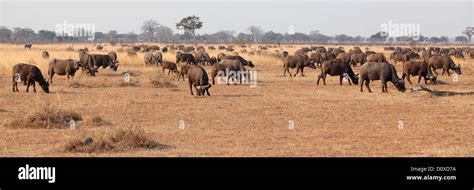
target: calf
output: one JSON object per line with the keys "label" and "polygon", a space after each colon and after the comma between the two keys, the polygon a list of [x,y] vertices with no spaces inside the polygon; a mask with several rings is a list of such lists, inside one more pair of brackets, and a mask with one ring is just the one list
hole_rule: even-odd
{"label": "calf", "polygon": [[18,87],[18,82],[23,81],[24,85],[28,85],[27,86],[26,92],[29,92],[29,86],[32,85],[33,87],[34,92],[36,93],[35,82],[38,82],[44,92],[49,93],[49,85],[45,80],[39,68],[33,65],[31,65],[23,63],[20,63],[13,66],[13,92],[19,92]]}
{"label": "calf", "polygon": [[163,63],[162,70],[164,74],[165,69],[168,69],[169,70],[168,75],[169,75],[172,70],[173,72],[174,73],[179,74],[176,64],[172,62],[168,61],[165,60]]}

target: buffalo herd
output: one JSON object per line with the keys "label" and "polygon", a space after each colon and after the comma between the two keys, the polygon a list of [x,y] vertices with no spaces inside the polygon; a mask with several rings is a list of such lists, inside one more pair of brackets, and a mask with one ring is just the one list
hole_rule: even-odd
{"label": "buffalo herd", "polygon": [[[473,59],[474,51],[468,48],[445,48],[431,47],[427,48],[417,47],[408,48],[394,47],[385,47],[384,51],[391,51],[389,59],[382,53],[367,50],[363,52],[358,46],[346,51],[343,47],[335,48],[328,48],[321,46],[302,47],[290,55],[287,51],[279,52],[275,55],[283,62],[283,77],[287,72],[291,78],[299,75],[304,76],[304,68],[308,67],[314,69],[320,68],[321,72],[317,77],[317,86],[322,78],[322,82],[326,86],[326,75],[339,76],[339,83],[346,79],[350,85],[359,84],[362,93],[364,83],[370,93],[372,91],[369,85],[371,81],[378,80],[382,81],[382,92],[388,92],[387,82],[391,82],[401,92],[405,92],[405,77],[411,85],[410,76],[418,76],[418,84],[423,77],[425,85],[429,82],[435,84],[438,78],[438,69],[442,69],[441,76],[445,73],[450,77],[450,69],[458,74],[462,74],[460,65],[455,63],[451,57],[464,59],[467,55]],[[250,60],[246,60],[235,52],[231,54],[219,53],[216,57],[212,57],[208,54],[203,46],[194,47],[181,45],[164,47],[142,45],[129,47],[128,57],[138,57],[137,52],[143,52],[145,65],[150,66],[154,65],[162,67],[163,74],[168,68],[168,74],[173,73],[183,80],[187,74],[191,95],[194,95],[192,87],[194,86],[198,96],[209,94],[210,80],[215,85],[215,77],[227,77],[228,82],[231,76],[227,72],[246,73],[247,67],[254,68],[254,63]],[[116,52],[106,54],[93,54],[88,52],[87,48],[79,50],[78,60],[69,58],[64,60],[55,58],[49,59],[50,55],[47,51],[42,51],[42,57],[49,60],[48,76],[44,77],[39,68],[33,65],[20,63],[13,66],[13,92],[18,92],[17,83],[22,82],[27,86],[26,92],[31,85],[36,93],[35,82],[39,83],[44,92],[49,93],[49,85],[53,83],[53,76],[57,75],[69,77],[74,77],[77,70],[81,69],[84,74],[94,77],[101,67],[105,69],[109,68],[113,71],[118,71],[119,63]],[[164,60],[163,53],[167,53],[168,49],[176,52],[175,62]],[[403,66],[403,74],[400,79],[394,66],[401,62]],[[218,46],[217,50],[233,52],[233,46]],[[210,78],[203,66],[211,66],[211,80]],[[267,51],[271,46],[259,46],[258,51]],[[356,74],[352,69],[360,65],[360,73]],[[235,79],[235,84],[242,83],[242,76]],[[208,50],[216,50],[214,46],[208,46]],[[290,69],[297,69],[295,74],[290,73]],[[97,50],[103,50],[103,46],[97,45]],[[31,48],[32,44],[25,44],[25,48]]]}

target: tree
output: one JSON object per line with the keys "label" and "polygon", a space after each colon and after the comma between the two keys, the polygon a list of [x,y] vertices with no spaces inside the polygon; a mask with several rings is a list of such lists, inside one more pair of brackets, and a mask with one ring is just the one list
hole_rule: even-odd
{"label": "tree", "polygon": [[252,42],[258,43],[260,38],[261,37],[263,33],[263,29],[260,28],[260,27],[252,25],[253,26],[249,26],[247,30],[250,31],[250,36],[251,34],[250,39],[251,39],[250,42],[249,46],[253,45],[252,44]]}
{"label": "tree", "polygon": [[202,28],[204,22],[200,21],[200,18],[194,15],[193,16],[189,16],[184,18],[178,23],[176,23],[177,30],[178,29],[183,29],[191,33],[193,37],[196,48],[197,46],[197,41],[196,37],[195,30]]}
{"label": "tree", "polygon": [[157,37],[159,42],[166,42],[168,43],[173,41],[173,30],[167,26],[159,25],[157,28],[156,33],[156,37]]}
{"label": "tree", "polygon": [[154,42],[154,37],[155,33],[158,29],[159,25],[156,21],[152,20],[147,20],[142,24],[141,31],[142,29],[142,34],[148,38],[151,42]]}
{"label": "tree", "polygon": [[455,37],[455,42],[461,42],[462,44],[466,43],[466,45],[469,41],[467,37],[465,36],[459,36]]}
{"label": "tree", "polygon": [[316,30],[317,31],[312,31],[309,33],[309,37],[315,42],[320,44],[324,44],[329,43],[327,42],[331,40],[331,37],[329,36],[324,35],[320,33],[320,32]]}
{"label": "tree", "polygon": [[12,31],[9,29],[5,27],[0,27],[0,42],[6,42],[11,40],[12,36]]}
{"label": "tree", "polygon": [[269,31],[267,32],[263,35],[261,40],[265,43],[280,44],[284,37],[281,33],[276,33],[272,31]]}
{"label": "tree", "polygon": [[105,40],[106,37],[104,33],[102,32],[95,32],[94,35],[95,41],[101,41]]}
{"label": "tree", "polygon": [[56,33],[51,31],[41,30],[38,33],[38,35],[40,39],[40,40],[45,41],[54,41],[54,40],[56,37]]}
{"label": "tree", "polygon": [[471,39],[471,38],[474,33],[474,27],[467,27],[463,32],[463,34],[467,37],[469,42],[468,43],[468,47],[470,47]]}
{"label": "tree", "polygon": [[35,35],[36,35],[34,31],[32,29],[26,28],[15,27],[14,29],[13,27],[13,34],[15,41],[20,42],[25,42],[29,41],[34,40]]}
{"label": "tree", "polygon": [[382,32],[379,32],[370,36],[368,40],[372,42],[378,42],[382,43],[385,42],[388,36],[389,35],[385,32],[381,31]]}
{"label": "tree", "polygon": [[429,41],[432,43],[436,43],[435,44],[440,42],[440,39],[437,37],[431,37]]}
{"label": "tree", "polygon": [[440,42],[444,43],[448,43],[448,41],[449,41],[447,36],[442,36],[439,38]]}
{"label": "tree", "polygon": [[250,44],[251,42],[251,35],[249,34],[243,33],[239,33],[236,38],[237,43],[241,45],[246,44]]}

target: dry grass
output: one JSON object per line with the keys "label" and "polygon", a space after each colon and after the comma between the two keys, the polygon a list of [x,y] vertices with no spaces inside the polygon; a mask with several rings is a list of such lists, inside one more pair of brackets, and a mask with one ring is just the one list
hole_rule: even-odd
{"label": "dry grass", "polygon": [[[11,67],[18,62],[32,62],[42,70],[43,75],[47,75],[47,61],[41,57],[42,50],[48,50],[52,58],[77,58],[79,53],[65,50],[71,44],[35,44],[32,50],[25,50],[22,45],[0,44],[0,106],[0,122],[9,123],[12,119],[39,112],[35,109],[45,102],[52,102],[58,110],[74,111],[84,117],[76,130],[40,129],[0,127],[0,156],[92,156],[85,151],[55,151],[64,148],[64,142],[68,142],[71,137],[78,137],[78,146],[87,137],[80,134],[96,134],[91,137],[98,147],[108,147],[99,143],[101,136],[105,139],[116,130],[133,125],[140,125],[148,137],[176,147],[165,151],[144,148],[134,149],[133,153],[120,148],[109,151],[96,151],[85,145],[96,156],[461,156],[474,156],[473,126],[474,96],[456,96],[442,97],[432,96],[425,92],[411,92],[401,93],[389,82],[389,93],[381,93],[380,81],[371,82],[372,93],[359,93],[359,86],[339,85],[338,77],[328,77],[326,86],[322,85],[316,86],[316,78],[321,70],[305,68],[305,77],[283,77],[282,62],[274,56],[239,54],[255,63],[258,76],[257,88],[251,88],[247,85],[213,85],[210,89],[211,97],[191,97],[187,81],[179,81],[173,76],[162,76],[161,67],[144,67],[143,52],[135,59],[127,57],[126,52],[118,53],[120,64],[118,73],[101,69],[96,77],[85,76],[79,71],[73,81],[69,81],[63,76],[55,76],[55,83],[50,86],[51,93],[25,93],[25,86],[19,85],[20,93],[11,93]],[[446,84],[440,85],[427,85],[431,89],[440,91],[467,92],[474,90],[474,59],[454,59],[461,64],[463,74],[456,83],[446,75],[438,77]],[[131,81],[140,81],[135,87],[121,87],[125,72],[130,72]],[[93,44],[73,44],[74,49],[87,47],[95,53],[108,53],[95,51]],[[380,46],[367,46],[371,50],[390,54]],[[302,46],[294,45],[290,47],[282,46],[283,50],[293,52]],[[174,61],[174,52],[164,53],[164,59]],[[105,46],[108,51],[118,50],[119,46]],[[398,75],[401,76],[402,64],[396,64]],[[294,129],[289,129],[289,120],[294,121]],[[213,57],[221,51],[208,51]],[[415,82],[413,86],[407,84],[407,88],[420,86]],[[161,87],[170,84],[177,86],[172,88]],[[181,119],[185,125],[183,129],[179,127]],[[398,128],[400,120],[404,125],[403,129]],[[357,67],[354,72],[359,73],[361,67]],[[209,73],[211,67],[205,67]],[[101,124],[104,119],[108,124]]]}
{"label": "dry grass", "polygon": [[72,111],[58,109],[48,104],[47,103],[34,112],[28,115],[23,117],[19,115],[15,118],[7,122],[4,126],[11,128],[36,129],[56,129],[54,128],[60,129],[69,128],[70,124],[69,123],[71,120],[76,121],[80,121],[83,119],[79,113]]}
{"label": "dry grass", "polygon": [[65,151],[70,152],[80,152],[91,153],[113,151],[130,151],[140,149],[151,149],[162,150],[170,148],[170,146],[157,143],[151,137],[147,135],[143,129],[136,127],[130,128],[120,128],[109,132],[105,134],[96,135],[92,137],[83,135],[79,137],[74,138],[67,142],[64,147]]}

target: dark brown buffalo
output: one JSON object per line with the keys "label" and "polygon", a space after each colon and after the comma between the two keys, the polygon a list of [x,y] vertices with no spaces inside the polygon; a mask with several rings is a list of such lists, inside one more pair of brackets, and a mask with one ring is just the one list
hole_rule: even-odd
{"label": "dark brown buffalo", "polygon": [[95,61],[92,55],[87,53],[84,51],[80,51],[79,54],[79,62],[81,62],[81,67],[82,73],[86,72],[86,74],[88,74],[92,76],[95,76],[95,74],[97,71],[95,67]]}
{"label": "dark brown buffalo", "polygon": [[322,61],[321,54],[323,53],[311,53],[309,57],[309,61],[314,64],[316,64],[316,66],[321,67]]}
{"label": "dark brown buffalo", "polygon": [[190,65],[187,70],[188,76],[189,87],[191,92],[191,95],[195,95],[193,93],[192,87],[194,86],[197,92],[198,96],[204,95],[205,91],[209,97],[210,96],[209,89],[209,88],[213,85],[209,84],[207,72],[206,73],[205,69],[200,66],[194,65]]}
{"label": "dark brown buffalo", "polygon": [[[287,71],[290,76],[290,77],[295,76],[298,74],[301,69],[301,76],[305,76],[304,75],[303,71],[304,67],[309,67],[315,69],[316,69],[316,66],[312,63],[309,60],[309,56],[305,55],[291,55],[284,58],[283,57],[284,69],[284,73],[283,75],[284,77]],[[297,70],[297,72],[293,75],[291,74],[289,70],[291,68],[296,68]]]}
{"label": "dark brown buffalo", "polygon": [[191,64],[196,65],[197,63],[195,57],[191,54],[187,53],[177,52],[176,57],[176,64],[179,64],[180,62],[184,62],[188,64]]}
{"label": "dark brown buffalo", "polygon": [[363,86],[364,82],[369,92],[372,92],[370,88],[370,81],[377,80],[381,80],[382,84],[382,92],[388,92],[387,83],[389,81],[391,81],[399,91],[403,92],[407,89],[405,89],[404,81],[398,77],[396,70],[394,66],[388,63],[384,62],[367,62],[361,67],[360,76],[360,91],[363,92]]}
{"label": "dark brown buffalo", "polygon": [[30,43],[26,43],[24,46],[25,49],[31,49],[32,48],[32,44]]}
{"label": "dark brown buffalo", "polygon": [[164,61],[162,67],[163,74],[166,68],[167,69],[169,70],[168,75],[169,75],[172,70],[174,74],[175,72],[178,76],[179,73],[177,67],[178,66],[174,63],[169,61]]}
{"label": "dark brown buffalo", "polygon": [[412,85],[410,78],[411,74],[413,76],[419,76],[418,79],[418,84],[420,83],[422,76],[424,79],[425,84],[427,84],[427,80],[430,79],[430,80],[434,85],[436,80],[436,76],[435,75],[434,77],[428,64],[424,62],[420,61],[408,61],[403,64],[403,71],[402,80],[404,80],[406,76],[408,82]]}
{"label": "dark brown buffalo", "polygon": [[110,66],[110,67],[113,71],[117,71],[119,65],[117,60],[114,61],[109,55],[97,54],[92,54],[92,56],[94,59],[96,70],[100,68],[101,66],[104,70],[105,69]]}
{"label": "dark brown buffalo", "polygon": [[202,66],[206,65],[206,62],[209,66],[210,57],[209,54],[203,51],[197,51],[199,52],[195,52],[194,56],[196,60],[197,64],[204,65]]}
{"label": "dark brown buffalo", "polygon": [[46,59],[47,61],[49,58],[49,52],[47,51],[43,51],[42,54],[42,58]]}
{"label": "dark brown buffalo", "polygon": [[29,92],[29,88],[31,84],[33,87],[34,92],[36,92],[35,83],[36,82],[38,82],[44,92],[49,93],[49,85],[44,78],[39,68],[33,65],[31,65],[23,63],[20,63],[13,66],[13,73],[12,71],[13,77],[13,92],[19,92],[18,87],[18,82],[23,82],[24,85],[27,85],[26,92]]}
{"label": "dark brown buffalo", "polygon": [[340,85],[342,85],[342,81],[345,76],[347,76],[351,79],[347,82],[351,85],[352,85],[351,80],[354,84],[358,84],[358,78],[353,71],[350,65],[346,64],[343,60],[337,59],[335,60],[327,61],[321,64],[321,73],[322,74],[318,75],[317,84],[318,85],[321,78],[323,79],[323,84],[326,85],[326,75],[328,74],[332,76],[336,76],[339,75],[340,77]]}
{"label": "dark brown buffalo", "polygon": [[56,74],[62,76],[66,75],[69,81],[70,77],[74,77],[75,74],[78,69],[81,68],[81,62],[70,59],[63,60],[57,59],[53,59],[49,62],[48,73],[49,77],[48,82],[52,84],[53,82],[53,76]]}
{"label": "dark brown buffalo", "polygon": [[462,74],[460,65],[459,64],[455,64],[451,57],[447,56],[442,56],[436,55],[429,58],[428,63],[430,66],[430,67],[435,74],[437,75],[439,74],[435,71],[438,69],[443,69],[442,76],[445,72],[449,75],[447,76],[450,76],[449,69],[453,70],[458,74]]}
{"label": "dark brown buffalo", "polygon": [[153,56],[154,58],[154,62],[156,65],[160,64],[158,65],[163,65],[163,56],[161,52],[157,51],[158,52],[155,52]]}

